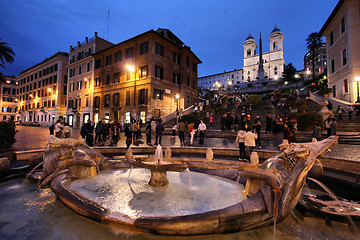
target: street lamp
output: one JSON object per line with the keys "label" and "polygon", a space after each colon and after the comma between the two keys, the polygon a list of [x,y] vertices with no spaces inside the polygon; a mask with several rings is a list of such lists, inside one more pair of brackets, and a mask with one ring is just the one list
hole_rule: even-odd
{"label": "street lamp", "polygon": [[355,80],[357,84],[357,94],[358,92],[357,102],[360,102],[360,97],[359,88],[360,76],[356,76],[355,79]]}
{"label": "street lamp", "polygon": [[179,114],[179,99],[180,95],[178,94],[177,94],[175,96],[177,102],[176,115],[177,124],[178,124]]}

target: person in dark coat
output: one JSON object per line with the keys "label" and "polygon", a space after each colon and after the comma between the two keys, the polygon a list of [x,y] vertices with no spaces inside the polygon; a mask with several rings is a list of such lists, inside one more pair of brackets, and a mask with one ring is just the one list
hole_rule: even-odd
{"label": "person in dark coat", "polygon": [[92,125],[90,120],[89,119],[87,124],[86,122],[86,139],[85,139],[88,146],[92,147],[93,145],[93,138],[94,126]]}
{"label": "person in dark coat", "polygon": [[152,146],[151,141],[151,121],[148,121],[146,124],[146,141],[147,145]]}
{"label": "person in dark coat", "polygon": [[164,131],[164,129],[163,125],[162,125],[160,120],[158,120],[158,123],[156,127],[156,134],[155,145],[159,145],[157,144],[161,145],[162,136]]}
{"label": "person in dark coat", "polygon": [[125,126],[125,131],[124,129],[125,133],[126,143],[127,149],[129,148],[132,142],[132,133],[127,126],[126,128]]}

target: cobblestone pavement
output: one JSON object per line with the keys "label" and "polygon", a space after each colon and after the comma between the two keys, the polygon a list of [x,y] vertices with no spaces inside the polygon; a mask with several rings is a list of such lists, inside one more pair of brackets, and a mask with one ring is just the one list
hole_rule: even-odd
{"label": "cobblestone pavement", "polygon": [[[13,150],[23,150],[42,149],[48,141],[49,128],[45,127],[37,127],[21,126],[17,126],[18,133],[16,135],[17,142],[13,146]],[[330,153],[326,153],[325,156],[337,157],[356,160],[360,162],[360,146],[358,145],[339,144],[338,146],[332,148]],[[199,146],[197,138],[196,140],[195,138],[193,147],[200,147],[223,148],[237,148],[235,143],[235,139],[215,138],[205,138],[204,144]],[[168,135],[164,135],[162,143],[163,146],[180,146],[180,142],[177,136],[173,137]],[[272,150],[274,151],[278,150],[279,141],[262,141],[262,149],[267,150]],[[80,138],[80,129],[72,129],[72,138]],[[125,141],[124,133],[121,133],[121,138],[119,141],[118,146],[126,146]],[[145,135],[144,133],[140,142],[136,146],[147,146],[145,143]],[[156,141],[153,135],[152,142],[153,143]]]}

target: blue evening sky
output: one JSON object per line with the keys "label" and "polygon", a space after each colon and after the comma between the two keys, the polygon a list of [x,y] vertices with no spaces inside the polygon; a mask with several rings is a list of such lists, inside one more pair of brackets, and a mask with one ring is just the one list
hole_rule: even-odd
{"label": "blue evening sky", "polygon": [[[338,0],[241,0],[224,0],[220,1],[210,0],[137,0],[131,1],[115,0],[0,0],[0,39],[11,46],[16,54],[14,64],[5,64],[5,69],[0,68],[0,72],[6,75],[18,75],[22,71],[40,62],[59,51],[69,52],[69,45],[76,45],[77,41],[83,42],[86,36],[93,37],[95,30],[103,38],[115,44],[152,29],[163,28],[168,28],[184,42],[204,62],[199,65],[199,77],[231,70],[243,68],[243,44],[250,32],[258,40],[261,31],[263,39],[263,51],[269,51],[268,36],[276,24],[284,34],[284,53],[285,63],[292,63],[299,70],[303,68],[303,56],[307,52],[305,41],[308,34],[315,31],[319,31],[336,5]],[[108,28],[108,9],[110,12]]]}

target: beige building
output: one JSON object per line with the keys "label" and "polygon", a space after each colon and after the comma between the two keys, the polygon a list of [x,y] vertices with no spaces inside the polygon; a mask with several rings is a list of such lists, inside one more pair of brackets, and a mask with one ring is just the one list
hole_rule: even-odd
{"label": "beige building", "polygon": [[18,99],[18,110],[16,118],[17,121],[26,122],[38,122],[44,126],[48,126],[55,122],[56,120],[65,116],[66,110],[65,103],[66,105],[67,85],[67,71],[66,66],[68,59],[68,54],[63,52],[58,52],[52,56],[22,72],[16,79],[19,87],[17,91]]}
{"label": "beige building", "polygon": [[[317,76],[325,73],[326,76],[327,63],[326,61],[327,59],[326,48],[326,44],[325,43],[315,50],[315,55],[314,59],[315,65],[315,76]],[[312,55],[312,51],[310,51],[305,54],[304,59],[304,68],[303,72],[304,78],[305,80],[309,80],[312,76],[312,60],[313,62]]]}
{"label": "beige building", "polygon": [[93,54],[114,45],[111,43],[99,37],[95,31],[95,35],[91,38],[86,37],[83,43],[78,42],[76,46],[70,46],[69,57],[69,63],[66,67],[68,68],[68,84],[67,107],[66,112],[67,120],[70,126],[79,127],[88,120],[93,120],[93,101],[94,79],[93,75],[94,71],[94,61]]}
{"label": "beige building", "polygon": [[329,88],[332,88],[332,97],[343,101],[346,103],[355,103],[359,97],[358,86],[360,79],[360,10],[360,0],[340,0],[331,14],[321,29],[319,33],[322,36],[326,36],[327,48],[328,81]]}
{"label": "beige building", "polygon": [[0,116],[0,121],[12,120],[15,121],[15,118],[18,104],[16,92],[18,87],[15,77],[6,76],[2,76],[4,77],[4,81],[0,81],[0,109],[1,107]]}
{"label": "beige building", "polygon": [[131,119],[142,119],[144,122],[152,117],[156,118],[164,116],[173,112],[179,109],[183,109],[193,104],[194,100],[198,96],[197,89],[197,74],[198,64],[202,62],[186,45],[168,29],[158,29],[157,31],[151,30],[127,40],[95,54],[94,55],[94,121],[101,120],[117,120],[122,124],[130,123]]}

